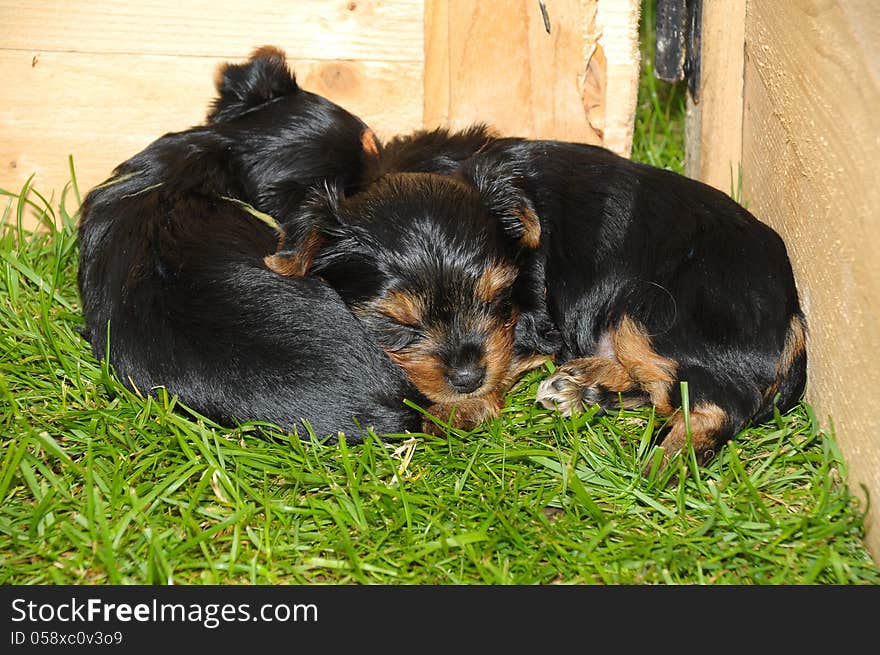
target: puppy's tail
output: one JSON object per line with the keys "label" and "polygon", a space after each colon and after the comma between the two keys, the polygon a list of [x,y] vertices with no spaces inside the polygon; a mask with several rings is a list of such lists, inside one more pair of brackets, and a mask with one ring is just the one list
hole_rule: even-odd
{"label": "puppy's tail", "polygon": [[807,331],[806,319],[799,311],[791,319],[782,351],[777,362],[775,379],[764,392],[763,402],[752,423],[761,423],[772,417],[775,405],[782,412],[789,410],[800,400],[806,386],[807,366],[807,355],[806,351]]}

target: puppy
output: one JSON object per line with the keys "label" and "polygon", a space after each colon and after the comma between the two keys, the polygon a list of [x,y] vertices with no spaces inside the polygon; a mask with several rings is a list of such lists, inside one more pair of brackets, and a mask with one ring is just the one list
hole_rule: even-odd
{"label": "puppy", "polygon": [[[469,429],[499,414],[505,392],[522,372],[543,362],[546,357],[514,348],[519,311],[513,289],[525,256],[539,244],[540,225],[530,205],[517,188],[495,178],[386,170],[382,176],[361,192],[348,197],[336,186],[315,197],[285,229],[298,235],[300,247],[283,248],[266,262],[281,273],[303,272],[322,278],[336,290],[376,341],[429,401],[429,413],[458,428]],[[437,433],[443,430],[429,416],[423,423],[423,431]]]}
{"label": "puppy", "polygon": [[[513,195],[506,202],[518,204],[521,216],[528,216],[530,237],[521,242],[522,247],[517,254],[518,269],[517,278],[512,289],[512,299],[518,315],[515,330],[513,361],[515,365],[508,378],[512,382],[530,367],[523,363],[540,366],[559,351],[562,345],[561,336],[546,311],[542,253],[537,250],[540,240],[540,223],[531,202],[517,186],[517,177],[501,170],[484,171],[471,167],[469,177],[481,180],[482,187],[504,189]],[[403,172],[426,172],[463,177],[462,165],[499,139],[499,135],[484,124],[476,124],[455,133],[443,128],[416,131],[406,135],[395,136],[380,148],[379,174]]]}
{"label": "puppy", "polygon": [[[481,180],[483,188],[494,183],[510,192],[509,202],[521,206],[538,225],[529,229],[535,240],[517,256],[517,276],[511,292],[517,316],[513,348],[517,361],[537,362],[554,353],[561,366],[538,387],[537,402],[568,415],[596,404],[605,409],[653,404],[660,415],[670,418],[661,436],[666,462],[690,441],[700,463],[708,462],[725,442],[750,423],[760,423],[771,417],[775,406],[786,412],[800,399],[806,383],[806,326],[786,249],[779,236],[720,191],[676,174],[630,161],[602,148],[572,143],[501,138],[479,125],[457,134],[443,129],[394,138],[381,152],[382,172],[411,169]],[[690,402],[687,422],[681,408],[681,382],[688,382]],[[508,380],[524,369],[512,368]]]}
{"label": "puppy", "polygon": [[382,434],[418,428],[419,414],[403,405],[404,398],[425,402],[403,373],[374,342],[332,288],[314,278],[282,276],[268,269],[263,259],[281,245],[295,247],[295,237],[278,229],[278,222],[298,210],[309,189],[326,181],[352,194],[374,173],[379,146],[364,122],[327,99],[301,89],[278,48],[259,48],[246,63],[223,66],[217,78],[218,95],[209,112],[206,125],[163,136],[117,168],[110,180],[90,191],[83,203],[80,226],[79,283],[88,340],[96,357],[107,358],[124,384],[143,395],[162,385],[191,409],[224,424],[256,420],[322,436],[343,431],[354,441],[369,427]]}
{"label": "puppy", "polygon": [[[661,434],[665,462],[690,442],[700,464],[708,462],[725,442],[749,424],[765,422],[777,408],[784,412],[798,402],[806,385],[806,324],[785,245],[779,235],[726,195],[706,185],[668,171],[630,161],[600,147],[565,142],[493,139],[463,165],[466,175],[512,180],[531,202],[541,225],[541,242],[528,274],[532,311],[540,316],[545,310],[561,335],[558,369],[538,386],[537,401],[566,415],[597,405],[605,409],[652,404],[660,415],[670,418]],[[681,382],[686,382],[690,401],[688,418],[682,410]]]}

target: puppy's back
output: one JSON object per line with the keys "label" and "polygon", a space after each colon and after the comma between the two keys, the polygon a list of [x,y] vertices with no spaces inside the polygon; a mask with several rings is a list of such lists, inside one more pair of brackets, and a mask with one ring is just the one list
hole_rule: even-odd
{"label": "puppy's back", "polygon": [[189,407],[224,424],[254,420],[273,422],[287,430],[297,428],[302,436],[305,419],[319,436],[343,431],[355,440],[361,434],[354,420],[381,433],[415,429],[419,423],[402,403],[403,396],[419,401],[402,372],[368,338],[333,290],[313,278],[285,278],[266,269],[261,258],[275,247],[274,231],[236,203],[190,190],[183,196],[161,186],[133,195],[123,194],[112,201],[91,196],[86,199],[81,229],[80,282],[87,327],[95,357],[108,356],[123,384],[146,395],[162,385]]}

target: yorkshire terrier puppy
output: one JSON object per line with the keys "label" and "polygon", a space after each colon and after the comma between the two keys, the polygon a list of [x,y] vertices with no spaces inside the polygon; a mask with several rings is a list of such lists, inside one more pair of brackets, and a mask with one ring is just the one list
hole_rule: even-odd
{"label": "yorkshire terrier puppy", "polygon": [[[299,247],[283,248],[267,260],[269,267],[284,273],[306,272],[330,283],[390,358],[401,367],[428,401],[428,413],[458,428],[469,429],[499,414],[504,402],[503,394],[522,372],[543,362],[546,356],[514,348],[520,312],[513,289],[521,267],[540,240],[540,225],[527,199],[504,179],[475,176],[449,176],[436,173],[388,171],[358,194],[347,196],[336,186],[315,197],[285,229],[296,236]],[[423,423],[423,431],[438,433],[443,430],[429,416]]]}
{"label": "yorkshire terrier puppy", "polygon": [[332,288],[316,278],[280,276],[268,268],[263,259],[279,247],[297,247],[296,238],[277,227],[299,208],[309,189],[327,182],[352,194],[376,173],[378,145],[365,123],[329,100],[299,88],[281,50],[265,46],[244,63],[223,66],[217,80],[218,95],[203,126],[163,136],[117,168],[109,180],[90,191],[83,203],[80,226],[79,285],[88,338],[96,358],[107,358],[126,387],[147,395],[161,385],[192,409],[223,424],[263,420],[304,435],[310,427],[318,437],[342,432],[357,441],[369,427],[383,434],[419,428],[419,414],[403,405],[404,398],[425,402],[403,373],[378,346]]}
{"label": "yorkshire terrier puppy", "polygon": [[[514,208],[527,227],[516,256],[508,262],[517,268],[509,292],[516,317],[512,361],[536,364],[555,353],[560,367],[540,385],[536,400],[567,415],[595,405],[605,409],[653,404],[660,415],[669,419],[660,435],[666,461],[690,442],[699,462],[707,463],[727,440],[751,423],[765,422],[776,408],[785,412],[798,402],[806,383],[806,326],[785,245],[778,234],[724,194],[704,184],[658,168],[632,162],[605,149],[582,144],[498,137],[480,125],[459,133],[438,130],[397,137],[381,149],[381,171],[418,170],[473,180],[481,190],[492,189],[493,205]],[[434,202],[425,196],[420,206],[409,201],[391,220],[394,229],[434,212]],[[437,332],[457,322],[463,301],[450,302]],[[471,214],[458,211],[449,231],[467,233]],[[412,279],[408,293],[419,298],[432,281]],[[682,409],[681,382],[687,382],[690,402],[687,423]],[[437,251],[450,234],[434,232],[425,234]],[[502,390],[527,366],[513,365]]]}
{"label": "yorkshire terrier puppy", "polygon": [[[690,443],[700,464],[708,462],[726,441],[750,424],[765,422],[777,408],[785,412],[798,402],[806,385],[806,325],[786,248],[779,235],[722,192],[678,174],[625,159],[601,147],[554,141],[493,139],[463,165],[464,174],[511,180],[530,201],[541,225],[541,240],[529,274],[534,309],[547,312],[562,337],[557,370],[539,385],[537,402],[568,415],[595,405],[608,409],[652,404],[660,415],[669,418],[661,435],[665,461]],[[682,410],[681,382],[686,382],[689,395],[689,421]]]}

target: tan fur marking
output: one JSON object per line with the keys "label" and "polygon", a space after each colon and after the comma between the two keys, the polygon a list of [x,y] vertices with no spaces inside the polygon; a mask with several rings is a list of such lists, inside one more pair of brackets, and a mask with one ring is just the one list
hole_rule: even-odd
{"label": "tan fur marking", "polygon": [[264,58],[277,58],[282,60],[286,60],[286,52],[276,46],[270,45],[265,45],[255,49],[250,55],[249,59]]}
{"label": "tan fur marking", "polygon": [[595,383],[613,392],[625,392],[630,390],[637,385],[636,381],[633,379],[625,367],[615,361],[604,358],[591,358],[594,362],[594,372],[592,377]]}
{"label": "tan fur marking", "polygon": [[478,299],[486,303],[490,303],[501,290],[513,284],[516,278],[516,269],[512,266],[505,264],[490,264],[484,271],[478,280],[475,286],[475,294]]}
{"label": "tan fur marking", "polygon": [[[427,409],[435,417],[450,424],[454,428],[469,430],[499,415],[504,403],[502,396],[496,393],[492,393],[478,398],[469,398],[452,403],[438,403]],[[445,430],[426,417],[422,426],[423,431],[430,434],[441,435]]]}
{"label": "tan fur marking", "polygon": [[508,372],[505,384],[508,387],[513,385],[521,375],[533,369],[542,367],[548,359],[553,359],[553,356],[542,354],[536,354],[525,356],[514,356],[511,361]]}
{"label": "tan fur marking", "polygon": [[619,392],[626,392],[635,387],[636,383],[625,368],[617,361],[602,357],[585,357],[568,362],[557,369],[569,377],[578,387],[583,388],[595,386],[600,386],[610,391]]}
{"label": "tan fur marking", "polygon": [[540,246],[541,230],[540,221],[536,214],[529,209],[524,209],[519,212],[519,216],[524,228],[524,232],[519,242],[525,247],[532,249],[536,249]]}
{"label": "tan fur marking", "polygon": [[[508,373],[513,356],[513,343],[514,339],[513,328],[499,325],[490,329],[484,347],[484,355],[481,362],[486,370],[485,381],[480,391],[487,389],[498,389],[507,384]],[[501,389],[501,394],[507,389]]]}
{"label": "tan fur marking", "polygon": [[450,389],[445,377],[443,363],[435,356],[420,352],[395,352],[387,351],[388,355],[396,364],[402,368],[415,386],[432,402],[442,402],[448,400],[451,395]]}
{"label": "tan fur marking", "polygon": [[488,336],[483,345],[484,354],[480,362],[485,368],[485,376],[483,384],[476,391],[463,395],[451,387],[446,377],[447,370],[442,360],[435,353],[443,337],[436,335],[414,348],[398,351],[386,351],[389,357],[404,370],[414,385],[432,402],[451,404],[502,394],[507,390],[512,382],[509,372],[513,355],[513,327],[502,326],[488,330]]}
{"label": "tan fur marking", "polygon": [[315,254],[323,243],[322,237],[316,233],[310,233],[296,251],[290,254],[275,254],[264,257],[264,264],[271,270],[283,276],[296,277],[304,277],[307,273]]}
{"label": "tan fur marking", "polygon": [[[426,338],[412,346],[398,351],[386,350],[387,355],[404,370],[411,381],[434,405],[431,413],[445,420],[454,405],[456,409],[455,427],[470,428],[493,416],[497,416],[503,403],[503,395],[512,384],[511,363],[513,358],[514,320],[506,324],[498,324],[484,316],[482,324],[472,326],[473,330],[487,334],[480,363],[485,369],[484,381],[477,390],[466,394],[459,393],[451,386],[447,377],[447,367],[436,353],[441,350],[446,337],[444,332],[428,328]],[[381,311],[402,323],[421,319],[422,306],[419,298],[402,291],[361,311]],[[427,419],[423,426],[427,432],[437,433],[434,424]]]}
{"label": "tan fur marking", "polygon": [[777,362],[776,373],[774,381],[767,389],[764,394],[765,399],[773,398],[797,358],[803,354],[806,348],[806,331],[803,319],[799,316],[793,316],[787,331],[783,349]]}
{"label": "tan fur marking", "polygon": [[361,141],[363,151],[368,155],[375,158],[379,156],[379,153],[377,140],[373,132],[370,128],[366,128],[362,134]]}
{"label": "tan fur marking", "polygon": [[678,365],[674,360],[662,357],[653,350],[650,339],[643,328],[628,316],[624,316],[611,335],[612,342],[616,357],[632,379],[648,393],[653,404],[661,414],[668,415],[674,411],[669,395],[670,388],[674,382]]}
{"label": "tan fur marking", "polygon": [[391,291],[386,296],[375,303],[376,309],[387,316],[404,325],[413,326],[419,325],[422,319],[423,313],[423,308],[421,299],[405,291]]}
{"label": "tan fur marking", "polygon": [[263,260],[266,267],[278,274],[287,277],[303,277],[308,267],[298,257],[294,256],[268,255]]}
{"label": "tan fur marking", "polygon": [[[691,442],[699,463],[704,464],[716,454],[716,449],[721,445],[718,438],[728,419],[727,414],[723,409],[713,403],[705,402],[696,405],[690,412],[690,420]],[[665,448],[664,462],[668,462],[673,455],[687,446],[687,433],[683,413],[679,412],[670,421],[670,429],[661,445]]]}

